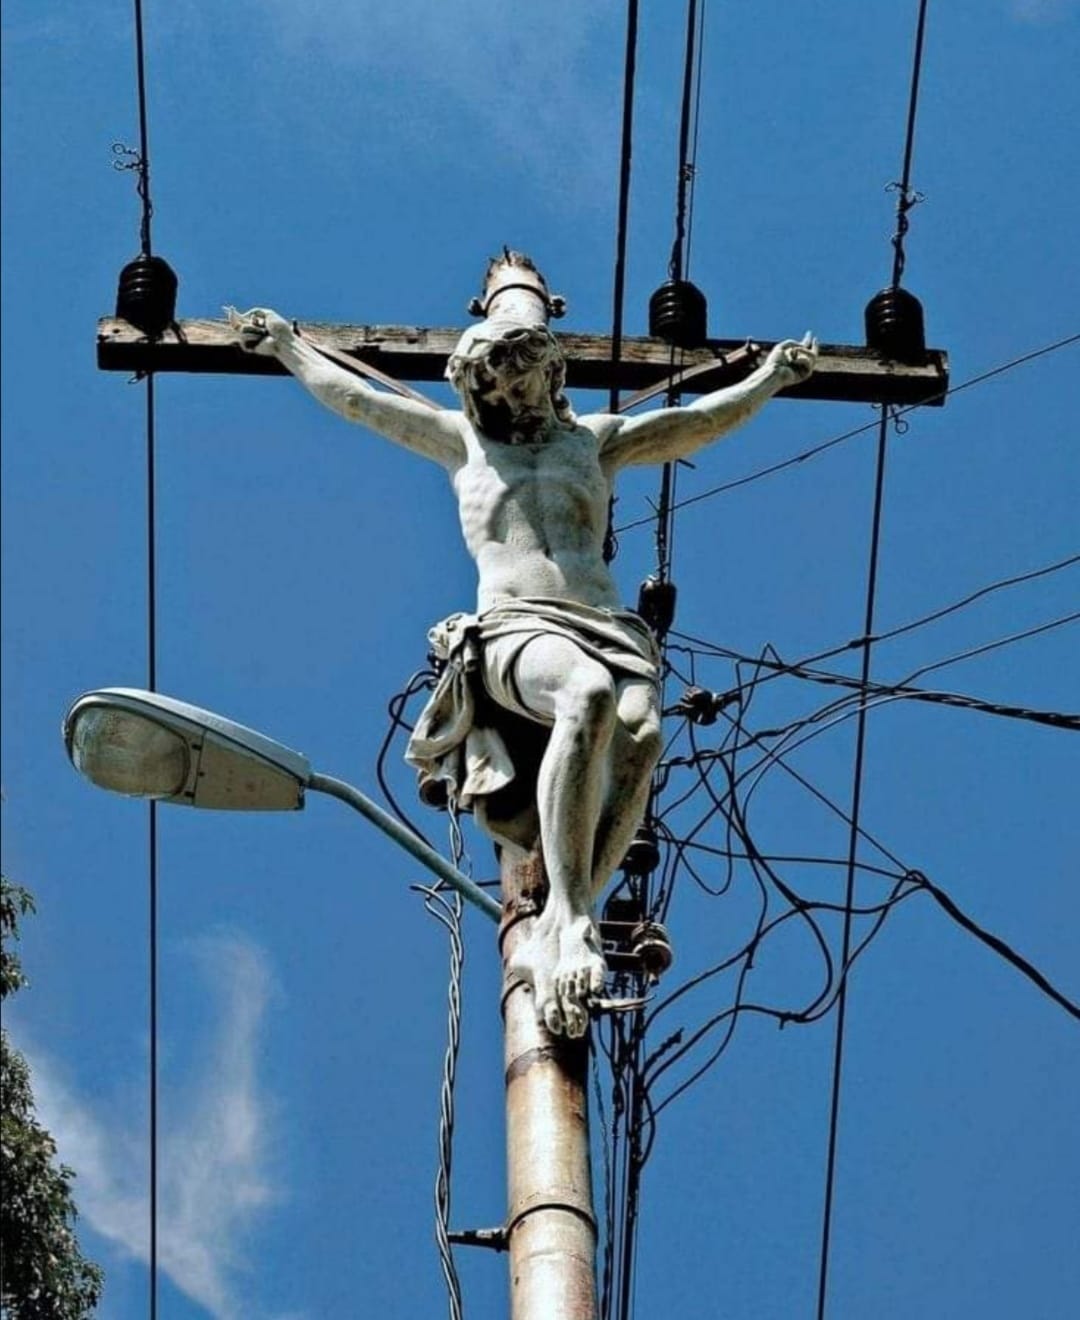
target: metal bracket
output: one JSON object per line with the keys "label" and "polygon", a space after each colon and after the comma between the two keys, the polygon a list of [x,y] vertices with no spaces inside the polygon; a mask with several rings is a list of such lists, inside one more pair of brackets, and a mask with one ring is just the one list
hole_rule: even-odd
{"label": "metal bracket", "polygon": [[448,1240],[452,1245],[481,1247],[503,1252],[508,1249],[508,1240],[509,1236],[504,1226],[491,1228],[469,1229],[448,1232]]}

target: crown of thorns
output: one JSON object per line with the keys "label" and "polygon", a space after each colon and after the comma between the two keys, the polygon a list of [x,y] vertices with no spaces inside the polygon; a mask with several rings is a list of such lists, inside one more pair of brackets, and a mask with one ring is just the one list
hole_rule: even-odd
{"label": "crown of thorns", "polygon": [[545,325],[524,325],[510,321],[487,321],[466,330],[448,360],[445,374],[464,404],[467,414],[471,414],[471,393],[477,386],[477,368],[483,367],[494,373],[515,375],[540,368],[548,371],[552,403],[557,417],[562,423],[573,424],[573,412],[564,391],[566,374],[565,359],[557,339]]}

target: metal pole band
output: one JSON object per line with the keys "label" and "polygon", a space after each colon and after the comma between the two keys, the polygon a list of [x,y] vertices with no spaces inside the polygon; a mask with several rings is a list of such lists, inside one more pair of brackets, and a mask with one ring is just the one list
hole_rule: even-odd
{"label": "metal pole band", "polygon": [[517,1206],[511,1207],[506,1232],[508,1238],[521,1222],[530,1215],[542,1210],[564,1211],[572,1214],[589,1224],[595,1234],[597,1230],[597,1221],[588,1197],[581,1197],[576,1189],[568,1187],[553,1189],[549,1192],[538,1192],[520,1201]]}

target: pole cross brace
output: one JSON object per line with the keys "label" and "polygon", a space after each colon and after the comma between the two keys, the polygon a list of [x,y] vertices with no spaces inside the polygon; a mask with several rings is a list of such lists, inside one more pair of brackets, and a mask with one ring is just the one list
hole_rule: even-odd
{"label": "pole cross brace", "polygon": [[[740,381],[776,341],[761,339],[711,339],[701,348],[680,350],[655,337],[623,337],[616,360],[609,335],[557,333],[567,362],[567,386],[578,389],[646,391],[672,383],[685,394],[703,394]],[[235,331],[224,320],[188,319],[176,323],[153,341],[125,320],[107,316],[98,322],[97,361],[99,369],[129,373],[176,372],[247,375],[287,375],[286,368],[275,359],[244,352],[237,343]],[[866,346],[822,343],[812,376],[779,392],[778,397],[902,405],[942,405],[949,386],[948,356],[942,349],[927,349],[922,362],[911,364],[894,361]],[[458,329],[391,325],[304,323],[301,329],[331,355],[344,355],[401,381],[442,381],[448,357],[461,337]]]}

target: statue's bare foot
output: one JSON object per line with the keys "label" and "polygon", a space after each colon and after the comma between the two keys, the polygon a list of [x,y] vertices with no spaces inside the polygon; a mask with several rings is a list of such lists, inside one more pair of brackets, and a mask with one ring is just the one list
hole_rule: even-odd
{"label": "statue's bare foot", "polygon": [[512,975],[518,976],[532,986],[538,1019],[551,1033],[579,1037],[585,1033],[588,1023],[588,1000],[602,989],[606,967],[597,930],[590,916],[579,916],[560,919],[547,908],[537,921],[528,939],[516,950],[510,969]]}
{"label": "statue's bare foot", "polygon": [[538,918],[529,936],[515,951],[509,970],[511,976],[523,980],[532,988],[538,1020],[556,1035],[563,1029],[554,986],[554,971],[558,958],[558,932],[553,922],[544,920],[545,913]]}
{"label": "statue's bare foot", "polygon": [[559,958],[555,968],[554,987],[562,1020],[568,1037],[583,1036],[588,1025],[590,999],[602,990],[606,968],[598,931],[590,916],[585,915],[572,918],[561,926],[558,933]]}

